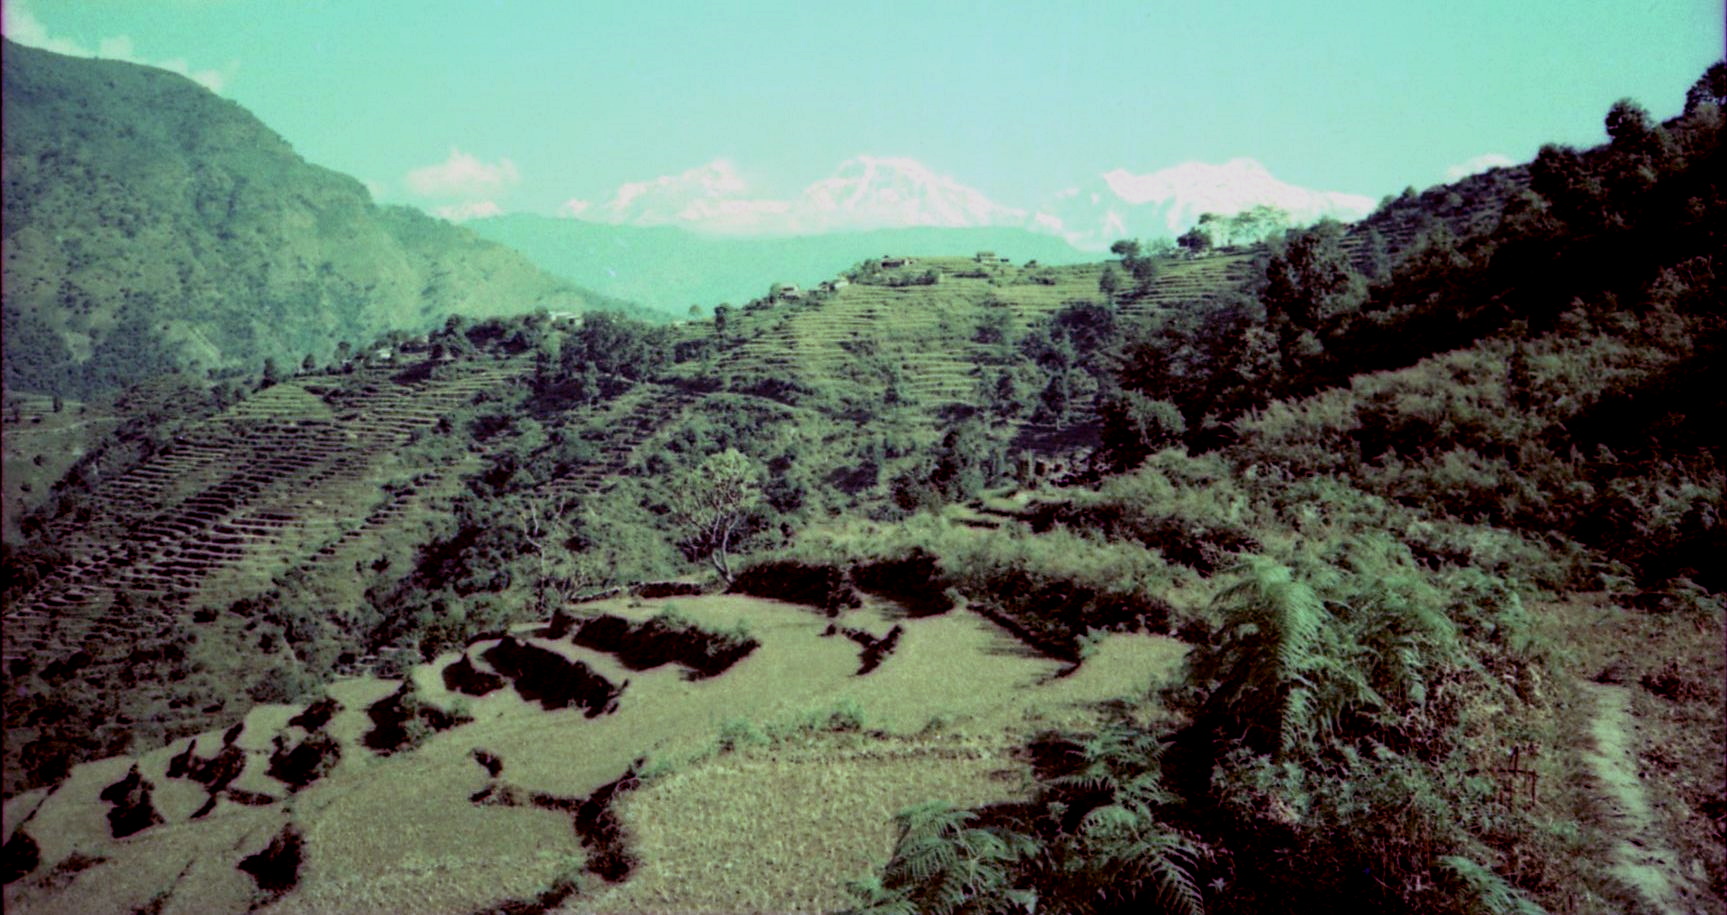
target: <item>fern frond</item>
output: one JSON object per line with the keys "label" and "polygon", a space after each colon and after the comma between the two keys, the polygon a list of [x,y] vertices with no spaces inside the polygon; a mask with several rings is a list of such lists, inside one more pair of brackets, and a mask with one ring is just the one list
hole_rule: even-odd
{"label": "fern frond", "polygon": [[1120,802],[1134,804],[1148,808],[1164,805],[1178,803],[1181,798],[1163,785],[1160,772],[1154,770],[1146,772],[1122,785],[1116,792],[1116,796]]}
{"label": "fern frond", "polygon": [[960,859],[953,845],[940,836],[920,836],[903,842],[896,852],[888,872],[890,883],[922,883],[951,870]]}
{"label": "fern frond", "polygon": [[1291,685],[1285,696],[1279,722],[1279,749],[1284,753],[1304,744],[1314,731],[1312,724],[1314,718],[1311,689],[1303,683]]}
{"label": "fern frond", "polygon": [[1112,835],[1137,831],[1144,825],[1144,818],[1141,812],[1119,804],[1108,804],[1093,809],[1087,813],[1081,821],[1080,831],[1088,835]]}
{"label": "fern frond", "polygon": [[1081,793],[1090,793],[1097,792],[1113,794],[1116,788],[1116,782],[1113,776],[1106,772],[1087,771],[1054,778],[1048,783],[1052,786]]}
{"label": "fern frond", "polygon": [[1158,906],[1164,911],[1181,915],[1204,915],[1205,910],[1202,893],[1189,868],[1186,864],[1166,856],[1155,856],[1148,860],[1147,867],[1154,875]]}
{"label": "fern frond", "polygon": [[1130,847],[1124,850],[1126,858],[1151,886],[1159,910],[1183,915],[1204,915],[1203,896],[1193,874],[1196,851],[1184,838],[1153,823],[1152,828]]}
{"label": "fern frond", "polygon": [[1454,876],[1465,888],[1474,908],[1489,915],[1547,915],[1544,910],[1498,874],[1469,858],[1461,856],[1444,856],[1439,859],[1441,867]]}

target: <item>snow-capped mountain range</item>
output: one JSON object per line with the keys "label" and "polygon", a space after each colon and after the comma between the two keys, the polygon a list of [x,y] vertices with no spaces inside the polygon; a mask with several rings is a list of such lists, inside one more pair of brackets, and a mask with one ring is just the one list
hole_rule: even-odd
{"label": "snow-capped mountain range", "polygon": [[563,206],[562,215],[603,223],[634,225],[674,225],[713,235],[750,236],[800,235],[906,227],[1015,227],[1058,236],[1082,250],[1103,250],[1117,238],[1174,237],[1195,224],[1203,213],[1230,216],[1261,204],[1287,211],[1293,223],[1304,224],[1326,217],[1350,220],[1369,214],[1375,202],[1362,195],[1305,189],[1279,181],[1253,159],[1238,158],[1219,165],[1194,162],[1143,174],[1117,168],[1079,186],[1055,193],[1033,210],[999,204],[980,192],[909,158],[858,156],[841,163],[831,176],[809,184],[795,199],[777,199],[756,195],[730,162],[718,160],[681,173],[622,185],[609,201],[599,204],[574,199]]}

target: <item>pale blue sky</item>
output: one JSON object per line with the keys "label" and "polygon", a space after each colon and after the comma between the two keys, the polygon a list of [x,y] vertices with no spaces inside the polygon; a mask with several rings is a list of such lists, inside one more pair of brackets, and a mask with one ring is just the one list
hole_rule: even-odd
{"label": "pale blue sky", "polygon": [[10,30],[74,47],[199,71],[317,162],[368,181],[389,200],[418,202],[406,175],[461,150],[500,175],[488,194],[509,209],[550,212],[566,198],[606,199],[616,186],[728,157],[759,194],[789,196],[857,153],[913,157],[1009,206],[1034,206],[1046,195],[1115,167],[1143,173],[1188,161],[1254,157],[1285,182],[1376,196],[1440,181],[1447,167],[1489,152],[1526,160],[1545,141],[1596,143],[1606,108],[1619,97],[1636,97],[1660,117],[1677,113],[1686,88],[1723,49],[1721,0],[1551,0],[1139,2],[895,2],[680,2],[577,0],[15,0],[6,4]]}

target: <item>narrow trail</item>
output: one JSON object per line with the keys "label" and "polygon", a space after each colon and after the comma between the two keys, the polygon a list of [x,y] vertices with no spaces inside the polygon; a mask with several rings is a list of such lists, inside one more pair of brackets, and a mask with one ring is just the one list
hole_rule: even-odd
{"label": "narrow trail", "polygon": [[1639,776],[1630,691],[1624,687],[1584,681],[1582,692],[1596,703],[1589,726],[1593,747],[1585,752],[1584,761],[1593,776],[1603,827],[1614,838],[1611,861],[1611,874],[1644,901],[1645,911],[1662,915],[1683,915],[1694,910],[1687,902],[1698,892],[1683,878],[1678,855],[1665,842]]}

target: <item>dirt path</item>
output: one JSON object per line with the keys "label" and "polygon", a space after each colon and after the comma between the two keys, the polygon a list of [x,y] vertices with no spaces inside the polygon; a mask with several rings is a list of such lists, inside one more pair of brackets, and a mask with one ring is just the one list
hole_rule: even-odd
{"label": "dirt path", "polygon": [[1661,835],[1639,775],[1629,690],[1624,687],[1585,681],[1582,692],[1596,703],[1589,728],[1594,747],[1585,753],[1584,760],[1595,779],[1603,829],[1614,838],[1611,865],[1613,876],[1642,898],[1648,912],[1677,915],[1693,911],[1685,902],[1697,892],[1683,878],[1678,857]]}

